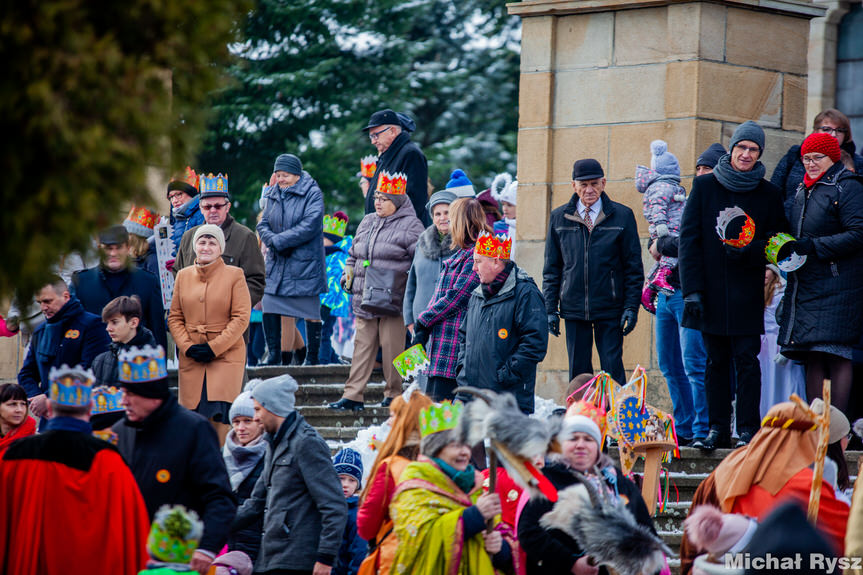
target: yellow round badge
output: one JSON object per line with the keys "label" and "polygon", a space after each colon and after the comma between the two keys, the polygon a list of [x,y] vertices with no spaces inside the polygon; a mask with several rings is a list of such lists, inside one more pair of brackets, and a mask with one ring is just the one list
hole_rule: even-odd
{"label": "yellow round badge", "polygon": [[160,469],[156,474],[156,478],[158,482],[163,483],[167,483],[170,479],[170,472],[166,469]]}
{"label": "yellow round badge", "polygon": [[506,339],[508,336],[508,332],[507,330],[502,328],[498,331],[498,335],[500,339]]}

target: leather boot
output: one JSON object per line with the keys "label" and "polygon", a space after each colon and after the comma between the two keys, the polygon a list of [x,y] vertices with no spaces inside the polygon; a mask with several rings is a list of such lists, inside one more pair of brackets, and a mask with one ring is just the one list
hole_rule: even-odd
{"label": "leather boot", "polygon": [[262,364],[271,366],[284,364],[281,351],[281,316],[274,314],[264,313],[262,319],[264,333],[267,349],[267,360]]}
{"label": "leather boot", "polygon": [[322,323],[307,321],[306,323],[307,341],[307,354],[303,365],[318,365],[321,339]]}

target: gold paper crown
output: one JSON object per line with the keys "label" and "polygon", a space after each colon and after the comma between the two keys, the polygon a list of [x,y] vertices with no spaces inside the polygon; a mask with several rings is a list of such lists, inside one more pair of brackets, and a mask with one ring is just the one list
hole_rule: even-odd
{"label": "gold paper crown", "polygon": [[407,176],[402,173],[389,174],[387,171],[381,171],[378,181],[376,192],[394,195],[402,195],[406,194]]}
{"label": "gold paper crown", "polygon": [[92,389],[92,397],[94,406],[92,413],[94,415],[105,413],[119,412],[124,410],[120,403],[123,394],[122,390],[112,386],[100,386]]}
{"label": "gold paper crown", "polygon": [[475,248],[475,253],[482,256],[499,259],[510,259],[512,247],[512,238],[507,234],[503,234],[493,235],[484,231],[480,233]]}
{"label": "gold paper crown", "polygon": [[172,178],[171,182],[182,182],[191,186],[197,190],[199,183],[199,177],[197,173],[189,166],[187,166],[184,171],[183,175],[178,175]]}
{"label": "gold paper crown", "polygon": [[200,176],[200,192],[203,194],[209,192],[221,193],[228,194],[228,176],[220,173],[215,176],[211,172],[206,176]]}
{"label": "gold paper crown", "polygon": [[361,176],[371,179],[375,173],[378,159],[377,156],[373,156],[369,155],[364,157],[360,159],[361,165]]}
{"label": "gold paper crown", "polygon": [[132,347],[119,353],[118,358],[119,381],[125,383],[136,383],[158,381],[167,378],[167,371],[164,351],[160,346],[154,347],[147,345],[140,348]]}
{"label": "gold paper crown", "polygon": [[462,410],[462,403],[452,403],[447,401],[440,404],[430,406],[422,410],[420,414],[420,429],[421,437],[426,437],[431,434],[455,428]]}
{"label": "gold paper crown", "polygon": [[323,219],[323,232],[333,234],[343,238],[346,232],[347,221],[327,214]]}
{"label": "gold paper crown", "polygon": [[59,368],[51,368],[49,373],[50,387],[50,398],[53,404],[70,407],[85,407],[91,405],[92,386],[96,377],[90,369],[85,370],[80,366],[70,367],[65,364]]}
{"label": "gold paper crown", "polygon": [[146,208],[133,206],[130,211],[124,223],[128,232],[147,237],[151,233],[158,220],[158,214],[150,211]]}

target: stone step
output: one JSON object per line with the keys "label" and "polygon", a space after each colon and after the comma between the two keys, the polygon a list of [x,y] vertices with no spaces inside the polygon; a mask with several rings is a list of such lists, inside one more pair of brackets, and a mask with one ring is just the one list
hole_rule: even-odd
{"label": "stone step", "polygon": [[389,409],[377,406],[373,407],[367,406],[364,410],[359,412],[335,410],[330,409],[324,405],[304,405],[299,407],[300,412],[309,424],[319,430],[332,427],[347,428],[352,428],[355,434],[359,429],[373,425],[382,425],[389,416]]}

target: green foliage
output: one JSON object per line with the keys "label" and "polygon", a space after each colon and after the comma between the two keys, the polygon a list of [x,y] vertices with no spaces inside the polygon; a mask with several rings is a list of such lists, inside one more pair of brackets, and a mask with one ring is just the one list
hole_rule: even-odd
{"label": "green foliage", "polygon": [[231,47],[234,58],[230,73],[236,82],[217,96],[217,113],[198,164],[203,171],[226,171],[230,174],[235,216],[252,224],[262,184],[269,179],[276,155],[287,152],[296,153],[324,191],[328,212],[345,208],[355,226],[362,213],[363,199],[355,177],[361,156],[377,153],[361,130],[371,113],[386,106],[411,115],[418,125],[412,138],[424,148],[433,185],[442,189],[454,167],[464,168],[481,190],[501,170],[513,171],[516,145],[519,19],[507,16],[504,2],[489,0],[381,0],[373,4],[356,0],[326,0],[298,3],[275,0],[258,0],[245,23],[245,42]]}
{"label": "green foliage", "polygon": [[9,146],[0,159],[3,174],[2,209],[0,213],[4,238],[0,245],[0,295],[7,296],[16,288],[27,294],[37,288],[62,254],[87,248],[96,230],[123,220],[122,207],[132,200],[148,203],[144,177],[148,166],[166,166],[169,143],[178,168],[194,151],[195,140],[206,120],[203,112],[206,95],[216,88],[219,77],[218,63],[225,60],[236,17],[244,3],[231,0],[129,0],[122,2],[99,0],[20,0],[6,3],[0,25],[0,59],[4,64],[4,81],[0,94],[0,129]]}

